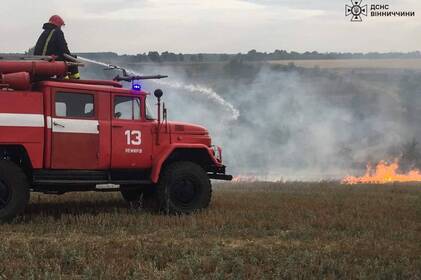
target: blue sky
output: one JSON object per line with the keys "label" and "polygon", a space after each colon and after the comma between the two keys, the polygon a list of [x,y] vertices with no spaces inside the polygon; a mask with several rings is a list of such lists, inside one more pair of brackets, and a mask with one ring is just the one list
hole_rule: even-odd
{"label": "blue sky", "polygon": [[[329,51],[356,52],[381,51],[379,52],[421,50],[421,0],[395,0],[374,2],[380,4],[389,4],[392,10],[411,10],[417,13],[416,17],[408,18],[365,18],[363,23],[352,23],[344,16],[344,9],[349,0],[323,0],[315,1],[293,0],[74,0],[70,1],[54,0],[35,1],[21,0],[14,0],[0,10],[2,21],[0,28],[1,39],[0,44],[0,52],[21,52],[32,46],[40,33],[42,24],[53,14],[60,14],[67,23],[64,29],[71,50],[76,52],[93,51],[110,51],[132,54],[152,50],[191,53],[205,52],[230,53],[245,52],[251,49],[262,51],[270,51],[281,49],[300,51],[315,50],[323,52]],[[364,1],[367,5],[372,2]]]}

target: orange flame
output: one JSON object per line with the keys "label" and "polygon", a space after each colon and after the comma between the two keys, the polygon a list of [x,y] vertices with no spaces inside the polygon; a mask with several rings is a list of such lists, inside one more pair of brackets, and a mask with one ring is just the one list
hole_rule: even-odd
{"label": "orange flame", "polygon": [[383,184],[395,182],[414,182],[421,181],[421,173],[418,169],[414,169],[405,174],[398,173],[399,165],[398,161],[396,159],[393,163],[389,164],[384,161],[380,161],[377,165],[374,170],[368,163],[365,175],[361,177],[348,176],[343,179],[341,183],[346,184]]}

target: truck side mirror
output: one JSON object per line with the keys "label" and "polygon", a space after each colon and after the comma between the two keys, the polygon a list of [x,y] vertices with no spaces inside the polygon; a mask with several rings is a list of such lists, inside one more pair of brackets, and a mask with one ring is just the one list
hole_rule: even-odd
{"label": "truck side mirror", "polygon": [[163,96],[163,91],[160,89],[156,89],[154,92],[154,96],[159,99]]}
{"label": "truck side mirror", "polygon": [[161,98],[163,95],[163,91],[160,89],[156,89],[154,92],[154,96],[156,97],[158,102],[157,103],[157,112],[158,122],[157,127],[156,142],[158,146],[160,143],[159,134],[160,136],[161,118]]}

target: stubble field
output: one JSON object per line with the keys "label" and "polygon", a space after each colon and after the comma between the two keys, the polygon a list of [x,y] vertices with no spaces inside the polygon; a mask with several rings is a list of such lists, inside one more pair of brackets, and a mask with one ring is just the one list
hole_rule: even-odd
{"label": "stubble field", "polygon": [[409,70],[421,70],[421,59],[342,59],[320,60],[314,59],[316,60],[279,60],[269,61],[270,64],[274,64],[287,65],[291,63],[299,67],[310,68],[319,67],[322,69],[371,69],[375,70],[382,69],[395,69],[400,70],[404,69]]}
{"label": "stubble field", "polygon": [[217,185],[214,189],[214,196],[210,209],[201,213],[182,217],[155,215],[127,207],[118,194],[69,194],[62,196],[33,195],[30,206],[24,215],[12,223],[0,225],[0,279],[251,279],[338,279],[421,279],[421,186],[410,184],[403,185],[369,186],[362,185],[346,186],[328,182],[324,183],[242,183]]}

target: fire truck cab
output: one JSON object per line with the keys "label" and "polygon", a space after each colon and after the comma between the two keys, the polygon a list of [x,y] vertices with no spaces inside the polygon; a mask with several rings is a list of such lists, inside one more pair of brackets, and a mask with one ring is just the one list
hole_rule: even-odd
{"label": "fire truck cab", "polygon": [[67,70],[68,63],[51,60],[0,60],[0,220],[9,220],[23,211],[29,200],[30,191],[51,194],[61,194],[74,191],[120,191],[124,199],[131,203],[139,203],[148,209],[170,213],[187,213],[206,208],[211,200],[211,179],[231,180],[232,176],[225,174],[221,148],[212,145],[208,131],[204,127],[186,123],[166,121],[166,108],[161,121],[161,90],[156,90],[154,94],[158,100],[158,118],[152,117],[146,104],[146,99],[151,97],[144,91],[123,88],[121,83],[114,81],[85,80],[75,81],[62,79]]}

